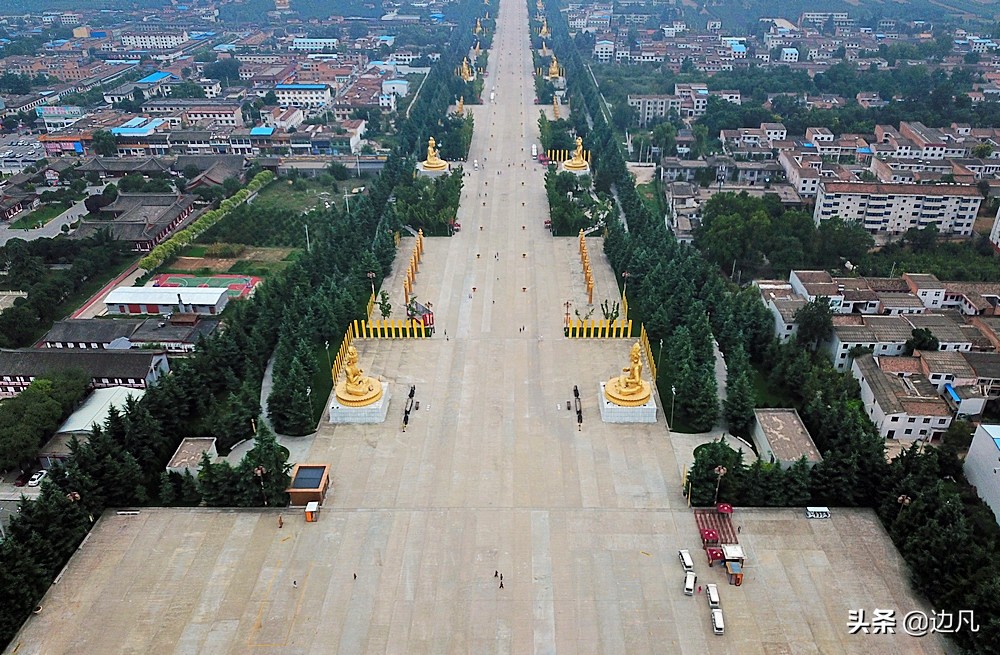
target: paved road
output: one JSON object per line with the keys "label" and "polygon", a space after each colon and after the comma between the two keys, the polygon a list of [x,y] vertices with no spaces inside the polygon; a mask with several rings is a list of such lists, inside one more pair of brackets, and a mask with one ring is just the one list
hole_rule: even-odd
{"label": "paved road", "polygon": [[[62,234],[62,226],[68,225],[87,213],[83,200],[76,203],[41,228],[27,230],[10,228],[10,223],[0,224],[0,246],[4,245],[9,241],[16,238],[29,241],[41,238],[51,238]],[[88,195],[95,195],[101,193],[103,186],[93,186],[86,189]],[[13,220],[22,216],[20,215]]]}

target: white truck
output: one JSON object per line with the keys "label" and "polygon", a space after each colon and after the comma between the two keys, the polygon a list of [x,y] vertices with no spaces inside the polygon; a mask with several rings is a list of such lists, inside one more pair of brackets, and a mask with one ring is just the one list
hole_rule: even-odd
{"label": "white truck", "polygon": [[479,167],[477,159],[474,159],[474,170],[478,170]]}
{"label": "white truck", "polygon": [[531,149],[532,160],[537,160],[538,152],[537,144],[532,144]]}

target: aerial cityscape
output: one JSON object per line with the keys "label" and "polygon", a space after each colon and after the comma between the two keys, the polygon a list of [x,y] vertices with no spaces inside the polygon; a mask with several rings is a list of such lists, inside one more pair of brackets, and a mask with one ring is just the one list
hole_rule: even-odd
{"label": "aerial cityscape", "polygon": [[984,1],[568,0],[92,0],[4,0],[0,13],[0,650],[7,655],[96,653],[827,653],[1000,653],[1000,514],[1000,6]]}

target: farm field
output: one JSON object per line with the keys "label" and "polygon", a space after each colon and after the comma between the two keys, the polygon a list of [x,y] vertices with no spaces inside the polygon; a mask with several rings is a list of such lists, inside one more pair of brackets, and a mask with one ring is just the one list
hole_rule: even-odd
{"label": "farm field", "polygon": [[247,247],[237,244],[216,244],[204,245],[196,244],[188,247],[176,258],[160,269],[165,274],[191,274],[205,276],[224,274],[264,277],[280,272],[299,257],[301,250],[287,247]]}

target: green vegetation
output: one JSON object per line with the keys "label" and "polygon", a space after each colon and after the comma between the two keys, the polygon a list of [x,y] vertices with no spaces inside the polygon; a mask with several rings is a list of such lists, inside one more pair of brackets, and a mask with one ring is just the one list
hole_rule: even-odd
{"label": "green vegetation", "polygon": [[27,298],[0,314],[0,347],[21,347],[30,345],[50,328],[53,321],[63,317],[134,261],[127,244],[115,241],[104,231],[89,239],[70,240],[63,237],[38,239],[28,242],[14,238],[0,249],[0,270],[7,269],[5,286],[10,289],[27,291]]}
{"label": "green vegetation", "polygon": [[463,184],[463,169],[457,168],[450,173],[433,179],[419,176],[402,182],[396,189],[396,201],[390,210],[400,225],[408,225],[414,229],[423,229],[426,236],[445,236],[451,233],[457,212]]}
{"label": "green vegetation", "polygon": [[280,179],[269,185],[262,190],[254,201],[254,205],[259,205],[263,210],[272,211],[277,209],[298,212],[305,212],[318,207],[322,207],[326,203],[343,202],[342,195],[338,193],[338,186],[334,180],[320,176],[315,178],[298,177],[294,179]]}
{"label": "green vegetation", "polygon": [[30,469],[36,461],[39,450],[58,428],[63,420],[76,409],[77,404],[85,394],[90,381],[80,372],[68,372],[34,380],[29,387],[17,396],[0,403],[0,470],[18,468]]}
{"label": "green vegetation", "polygon": [[10,228],[28,230],[42,227],[56,217],[60,215],[68,209],[68,205],[61,203],[42,206],[30,213],[14,221],[10,224]]}
{"label": "green vegetation", "polygon": [[596,225],[603,223],[614,212],[613,199],[609,194],[592,195],[590,188],[590,176],[578,176],[569,172],[558,172],[556,165],[550,165],[545,175],[545,183],[549,204],[549,215],[552,222],[552,232],[554,236],[573,236]]}

